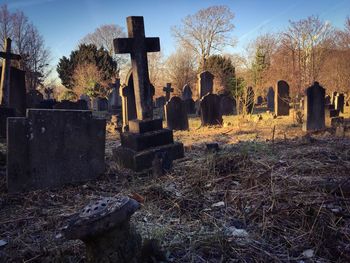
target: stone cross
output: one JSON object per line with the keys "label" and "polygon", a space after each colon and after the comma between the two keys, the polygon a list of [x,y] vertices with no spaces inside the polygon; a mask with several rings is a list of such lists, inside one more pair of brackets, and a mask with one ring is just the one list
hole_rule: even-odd
{"label": "stone cross", "polygon": [[163,87],[163,91],[164,91],[166,95],[165,94],[166,100],[167,101],[169,101],[170,97],[170,93],[174,91],[173,87],[172,89],[171,87],[171,83],[167,83],[166,86],[167,87]]}
{"label": "stone cross", "polygon": [[114,48],[116,54],[126,53],[130,53],[131,55],[132,68],[135,96],[137,119],[141,120],[150,119],[153,117],[153,112],[151,90],[148,69],[147,52],[156,52],[160,51],[160,45],[159,38],[145,38],[144,23],[143,17],[139,16],[131,16],[127,17],[128,37],[130,38],[118,38],[114,39]]}
{"label": "stone cross", "polygon": [[5,44],[4,49],[5,47],[5,52],[0,52],[0,57],[4,58],[3,59],[2,73],[1,74],[2,78],[1,85],[0,89],[2,93],[1,104],[4,105],[9,105],[10,91],[10,82],[11,60],[20,60],[21,56],[20,55],[11,53],[11,40],[12,39],[9,38],[5,39]]}

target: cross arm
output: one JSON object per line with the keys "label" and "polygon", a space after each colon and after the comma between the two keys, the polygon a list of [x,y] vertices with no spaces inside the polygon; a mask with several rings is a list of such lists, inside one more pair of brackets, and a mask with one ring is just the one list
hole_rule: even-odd
{"label": "cross arm", "polygon": [[[9,58],[12,60],[20,60],[21,58],[21,56],[17,54],[11,54],[13,53],[9,54]],[[5,52],[0,51],[0,57],[5,58],[7,58],[8,54]]]}
{"label": "cross arm", "polygon": [[146,38],[146,51],[149,52],[156,52],[160,51],[160,41],[158,37],[149,37],[151,38]]}
{"label": "cross arm", "polygon": [[131,53],[132,52],[133,42],[134,39],[128,38],[117,38],[113,40],[114,48],[116,54],[129,53]]}

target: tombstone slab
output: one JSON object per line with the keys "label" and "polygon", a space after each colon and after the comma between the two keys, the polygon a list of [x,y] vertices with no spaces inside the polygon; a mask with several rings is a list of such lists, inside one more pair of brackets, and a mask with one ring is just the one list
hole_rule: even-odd
{"label": "tombstone slab", "polygon": [[275,97],[274,91],[272,87],[271,86],[268,90],[267,97],[267,109],[271,111],[274,111],[274,95]]}
{"label": "tombstone slab", "polygon": [[289,94],[289,86],[287,82],[282,80],[281,80],[279,81],[278,81],[275,93],[275,114],[278,116],[288,116],[289,114],[289,103],[290,99]]}
{"label": "tombstone slab", "polygon": [[313,131],[320,130],[325,128],[325,89],[320,86],[318,82],[315,82],[312,86],[306,89],[305,94],[304,116],[303,127],[303,131]]}
{"label": "tombstone slab", "polygon": [[215,125],[222,125],[223,122],[222,115],[220,107],[220,98],[218,95],[214,94],[206,94],[200,101],[200,108],[201,120],[202,126]]}
{"label": "tombstone slab", "polygon": [[196,109],[194,100],[192,99],[187,99],[182,102],[185,104],[187,114],[194,114],[196,113]]}
{"label": "tombstone slab", "polygon": [[28,109],[26,117],[8,118],[8,131],[7,135],[8,155],[7,184],[9,192],[16,192],[46,188],[51,188],[58,187],[67,183],[74,183],[83,182],[97,178],[105,169],[104,157],[105,151],[105,132],[106,120],[93,118],[92,111]]}
{"label": "tombstone slab", "polygon": [[220,106],[222,115],[231,115],[235,114],[236,106],[235,100],[232,98],[224,95],[220,95]]}
{"label": "tombstone slab", "polygon": [[201,72],[198,76],[199,77],[198,86],[198,93],[199,99],[203,98],[206,94],[210,93],[210,95],[213,91],[213,85],[214,75],[208,71],[203,71],[205,72]]}
{"label": "tombstone slab", "polygon": [[174,96],[167,103],[164,107],[165,108],[165,112],[167,127],[172,130],[187,130],[189,129],[189,125],[187,113],[188,108],[187,110],[186,104],[182,101],[180,97]]}
{"label": "tombstone slab", "polygon": [[335,101],[334,106],[335,104],[335,109],[339,110],[342,113],[344,113],[344,104],[345,98],[344,94],[340,93],[338,93],[335,97]]}
{"label": "tombstone slab", "polygon": [[190,99],[192,99],[192,91],[190,86],[188,85],[190,84],[186,84],[183,88],[182,93],[182,98],[184,101]]}

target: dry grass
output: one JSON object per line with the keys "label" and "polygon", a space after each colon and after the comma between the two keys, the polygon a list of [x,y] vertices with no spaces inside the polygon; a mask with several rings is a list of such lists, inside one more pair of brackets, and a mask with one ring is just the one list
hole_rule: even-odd
{"label": "dry grass", "polygon": [[[239,117],[224,117],[225,127],[199,128],[199,119],[191,120],[190,132],[175,132],[175,137],[185,143],[186,157],[175,162],[173,172],[159,178],[134,176],[131,172],[118,170],[111,158],[111,150],[118,142],[112,134],[107,138],[107,155],[108,172],[99,180],[78,186],[69,186],[49,191],[37,191],[25,194],[11,195],[6,193],[4,176],[0,176],[0,239],[9,243],[0,248],[0,262],[84,262],[84,245],[79,241],[67,241],[57,236],[69,216],[91,200],[110,195],[137,193],[146,198],[142,208],[132,217],[143,237],[159,239],[172,262],[291,262],[343,262],[350,261],[350,138],[335,138],[330,130],[309,136],[302,133],[300,126],[294,125],[292,119],[287,117],[274,119],[265,113],[260,121],[255,116],[243,119]],[[216,154],[205,153],[205,142],[219,142],[222,151]],[[275,126],[275,137],[272,144],[272,132]],[[309,259],[307,253],[313,252],[313,256]]]}

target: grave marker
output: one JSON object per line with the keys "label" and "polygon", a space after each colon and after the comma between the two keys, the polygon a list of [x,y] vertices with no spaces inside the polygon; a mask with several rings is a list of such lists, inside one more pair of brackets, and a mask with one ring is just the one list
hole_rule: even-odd
{"label": "grave marker", "polygon": [[166,101],[169,101],[170,97],[170,93],[174,91],[173,87],[172,89],[171,87],[171,83],[167,83],[165,88],[164,86],[163,89],[164,93],[165,91],[165,95]]}
{"label": "grave marker", "polygon": [[304,112],[303,131],[311,131],[320,130],[325,128],[325,89],[320,86],[318,82],[313,82],[315,84],[306,89],[305,93],[304,102]]}
{"label": "grave marker", "polygon": [[272,87],[269,87],[267,95],[267,109],[271,111],[274,111],[274,95],[275,97],[274,91]]}
{"label": "grave marker", "polygon": [[281,80],[279,81],[278,81],[275,94],[275,114],[278,116],[288,116],[289,114],[289,99],[290,101],[289,94],[289,86],[287,82],[282,80]]}
{"label": "grave marker", "polygon": [[205,72],[201,72],[198,76],[199,76],[198,87],[198,93],[199,99],[200,99],[207,94],[213,92],[213,83],[214,75],[208,71],[203,71]]}
{"label": "grave marker", "polygon": [[222,125],[223,119],[222,120],[222,115],[220,107],[220,98],[218,95],[214,94],[206,94],[200,101],[200,108],[201,120],[202,126],[215,125]]}
{"label": "grave marker", "polygon": [[174,96],[166,103],[165,108],[165,113],[167,125],[168,128],[172,130],[188,130],[189,126],[187,114],[187,109],[185,104],[184,101],[182,101],[180,97]]}

